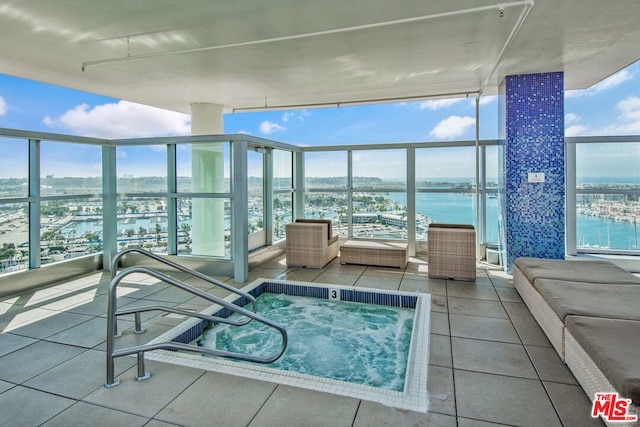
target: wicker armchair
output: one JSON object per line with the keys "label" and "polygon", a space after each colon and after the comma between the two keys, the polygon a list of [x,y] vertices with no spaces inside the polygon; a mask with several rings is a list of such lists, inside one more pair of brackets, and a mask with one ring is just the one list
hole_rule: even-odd
{"label": "wicker armchair", "polygon": [[330,220],[311,220],[303,219],[286,225],[286,261],[288,266],[300,266],[317,268],[321,268],[335,258],[338,254],[339,248],[338,236],[332,236]]}
{"label": "wicker armchair", "polygon": [[474,281],[476,277],[476,235],[473,225],[443,224],[434,223],[429,225],[428,232],[428,274],[430,278],[438,278]]}

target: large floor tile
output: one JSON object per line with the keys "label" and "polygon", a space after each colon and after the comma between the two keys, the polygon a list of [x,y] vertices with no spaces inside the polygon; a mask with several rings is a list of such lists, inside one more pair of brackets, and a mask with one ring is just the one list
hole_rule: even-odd
{"label": "large floor tile", "polygon": [[521,303],[504,302],[504,305],[509,317],[521,340],[526,345],[530,345],[546,347],[552,347],[550,342],[538,324],[529,311],[525,304]]}
{"label": "large floor tile", "polygon": [[11,332],[33,338],[44,339],[50,336],[93,319],[93,317],[85,315],[59,311],[54,314],[54,315],[47,317],[46,321],[26,324],[16,328]]}
{"label": "large floor tile", "polygon": [[431,329],[431,333],[443,335],[450,335],[449,321],[449,317],[447,313],[442,312],[438,312],[432,311],[431,314],[431,323],[430,325]]}
{"label": "large floor tile", "polygon": [[[175,400],[179,396],[202,375],[205,371],[175,365],[151,361],[145,361],[145,371],[152,374],[151,378],[141,381],[136,381],[137,367],[136,365],[119,376],[120,384],[111,388],[101,387],[83,399],[86,402],[150,418],[154,416],[167,405]],[[203,400],[207,398],[209,402],[214,402],[221,395],[212,391],[201,390]]]}
{"label": "large floor tile", "polygon": [[33,338],[26,337],[9,333],[0,333],[0,357],[36,342],[37,340]]}
{"label": "large floor tile", "polygon": [[100,426],[119,427],[128,427],[145,426],[150,419],[118,411],[82,402],[78,402],[71,406],[41,426],[44,427],[58,427],[81,426],[89,426],[96,427]]}
{"label": "large floor tile", "polygon": [[453,369],[431,365],[429,365],[428,382],[429,406],[429,411],[431,412],[454,416],[456,415],[456,400],[453,376]]}
{"label": "large floor tile", "polygon": [[462,417],[517,426],[560,426],[561,424],[549,399],[544,388],[539,380],[509,377],[497,375],[459,370],[455,370],[455,385],[458,415]]}
{"label": "large floor tile", "polygon": [[359,277],[360,276],[354,275],[346,275],[338,273],[332,273],[328,271],[323,273],[315,279],[315,282],[322,283],[333,284],[345,286],[354,286]]}
{"label": "large floor tile", "polygon": [[388,290],[398,290],[401,280],[401,276],[395,277],[368,276],[367,276],[362,275],[355,284],[356,287],[372,288]]}
{"label": "large floor tile", "polygon": [[483,340],[506,342],[515,343],[520,343],[520,340],[513,326],[509,320],[487,317],[479,317],[454,314],[449,315],[450,321],[451,335],[456,337],[473,338]]}
{"label": "large floor tile", "polygon": [[83,352],[81,348],[44,341],[40,341],[33,344],[8,354],[0,358],[0,379],[16,383],[21,383],[46,371],[74,357]]}
{"label": "large floor tile", "polygon": [[449,312],[452,314],[461,314],[471,316],[475,316],[490,317],[504,319],[508,318],[507,314],[500,301],[495,301],[470,298],[455,297],[449,296],[448,299]]}
{"label": "large floor tile", "polygon": [[577,381],[565,363],[560,358],[555,350],[555,349],[547,347],[525,346],[526,350],[530,357],[540,378],[544,381],[549,381],[573,385],[577,385]]}
{"label": "large floor tile", "polygon": [[65,398],[19,386],[11,389],[0,395],[0,414],[1,423],[6,426],[37,426],[45,422],[72,405],[75,401]]}
{"label": "large floor tile", "polygon": [[8,382],[2,381],[0,379],[0,394],[16,386],[17,385]]}
{"label": "large floor tile", "polygon": [[489,373],[534,379],[538,378],[535,369],[530,361],[524,348],[521,344],[517,344],[497,342],[463,338],[451,337],[452,345],[453,367],[457,369]]}
{"label": "large floor tile", "polygon": [[[50,341],[87,348],[93,348],[106,341],[107,319],[102,317],[95,318],[86,322],[53,335],[47,339]],[[128,329],[133,326],[133,322],[125,321],[118,321],[118,327],[120,331]]]}
{"label": "large floor tile", "polygon": [[451,348],[451,338],[447,335],[440,335],[432,333],[430,336],[429,348],[430,352],[429,359],[429,364],[438,366],[451,368],[453,366]]}
{"label": "large floor tile", "polygon": [[[76,356],[53,368],[48,370],[24,383],[25,386],[78,400],[83,398],[92,392],[103,386],[106,380],[106,355],[103,351],[89,350]],[[115,375],[119,376],[122,372],[132,367],[136,362],[135,357],[120,357],[115,360]]]}
{"label": "large floor tile", "polygon": [[457,297],[496,301],[499,299],[498,295],[492,286],[481,286],[473,282],[467,282],[447,280],[447,295],[450,297]]}
{"label": "large floor tile", "polygon": [[419,292],[428,293],[434,295],[446,295],[446,284],[444,280],[438,279],[419,278],[415,278],[407,273],[405,273],[400,284],[399,290],[409,292]]}
{"label": "large floor tile", "polygon": [[207,372],[164,408],[155,418],[162,421],[188,426],[205,426],[209,425],[232,426],[247,426],[256,415],[276,388],[276,384],[256,381],[240,377]]}
{"label": "large floor tile", "polygon": [[315,391],[279,385],[271,395],[249,425],[251,427],[279,427],[285,425],[325,426],[330,427],[352,427],[358,408],[359,400]]}
{"label": "large floor tile", "polygon": [[591,417],[592,404],[588,397],[580,386],[545,382],[544,386],[547,390],[564,426],[605,426],[600,418],[595,419]]}
{"label": "large floor tile", "polygon": [[397,427],[420,427],[424,426],[435,427],[456,427],[456,421],[455,417],[431,412],[427,413],[421,413],[390,408],[377,403],[372,402],[362,401],[359,407],[353,427],[360,427],[382,426]]}

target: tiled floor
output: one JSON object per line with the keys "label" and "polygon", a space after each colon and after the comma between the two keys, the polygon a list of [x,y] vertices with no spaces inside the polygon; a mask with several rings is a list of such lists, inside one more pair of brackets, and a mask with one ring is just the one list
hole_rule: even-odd
{"label": "tiled floor", "polygon": [[[479,265],[476,283],[428,279],[426,261],[412,259],[406,269],[341,265],[336,261],[322,270],[287,268],[283,259],[277,259],[251,271],[251,280],[258,277],[286,279],[431,293],[433,297],[431,347],[429,373],[430,413],[424,414],[397,410],[365,401],[150,361],[145,364],[153,376],[148,381],[136,382],[135,358],[117,358],[115,371],[122,384],[110,389],[104,388],[107,290],[109,275],[97,273],[41,290],[3,298],[0,304],[0,424],[10,426],[68,426],[72,425],[147,426],[179,425],[200,426],[419,426],[472,426],[497,424],[532,426],[572,426],[601,425],[589,417],[591,404],[567,368],[560,360],[513,288],[510,276],[489,265]],[[158,301],[200,311],[206,304],[144,275],[129,275],[121,285],[119,307]],[[144,315],[147,334],[133,335],[129,329],[133,322],[119,321],[119,328],[126,333],[115,345],[120,348],[147,341],[184,320],[152,312]],[[211,287],[192,277],[174,276],[207,291]]]}

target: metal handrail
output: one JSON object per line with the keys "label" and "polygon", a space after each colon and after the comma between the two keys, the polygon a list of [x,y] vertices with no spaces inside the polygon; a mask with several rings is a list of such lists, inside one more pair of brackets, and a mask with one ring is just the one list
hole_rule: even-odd
{"label": "metal handrail", "polygon": [[[197,271],[190,269],[144,249],[136,247],[132,247],[123,250],[116,255],[111,262],[111,280],[113,280],[118,270],[118,263],[121,257],[131,252],[136,252],[140,254],[183,272],[193,275],[209,283],[213,284],[226,290],[246,298],[253,304],[253,312],[257,312],[257,303],[255,297],[247,293]],[[244,323],[247,323],[251,320],[249,319]]]}
{"label": "metal handrail", "polygon": [[[266,364],[274,361],[281,357],[285,350],[288,342],[287,332],[283,327],[258,314],[200,290],[146,267],[129,267],[114,276],[110,283],[108,298],[107,341],[106,358],[107,362],[105,387],[109,388],[119,384],[119,379],[115,379],[114,370],[114,358],[123,356],[137,354],[138,370],[137,380],[143,380],[150,377],[150,373],[145,373],[144,364],[144,352],[159,349],[180,350]],[[116,311],[117,302],[117,287],[121,280],[128,275],[136,272],[148,274],[164,282],[203,298],[230,310],[245,316],[250,320],[255,320],[275,329],[282,335],[282,343],[280,349],[269,357],[263,358],[245,354],[209,349],[197,346],[169,341],[160,343],[140,345],[119,350],[114,349],[114,341],[117,336],[117,316],[128,314],[135,314],[135,326],[134,333],[142,333],[146,331],[141,327],[140,312],[158,310],[187,315],[206,320],[241,326],[248,322],[238,322],[227,319],[158,305],[141,307]]]}

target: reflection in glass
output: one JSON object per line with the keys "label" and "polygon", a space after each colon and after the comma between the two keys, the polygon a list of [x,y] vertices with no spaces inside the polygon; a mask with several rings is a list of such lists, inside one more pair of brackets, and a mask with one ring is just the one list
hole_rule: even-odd
{"label": "reflection in glass", "polygon": [[275,241],[283,239],[286,237],[286,224],[292,222],[292,195],[289,193],[285,194],[274,195],[273,202],[273,240]]}
{"label": "reflection in glass", "polygon": [[167,192],[167,184],[166,146],[164,145],[156,146],[121,146],[117,147],[117,185],[118,193],[122,194],[127,193],[144,193]]}
{"label": "reflection in glass", "polygon": [[576,209],[577,247],[584,249],[602,249],[635,250],[640,249],[640,179],[640,143],[590,143],[576,145]]}
{"label": "reflection in glass", "polygon": [[353,209],[352,214],[353,232],[353,236],[357,237],[383,239],[407,239],[406,193],[368,193],[358,192],[353,194]]}
{"label": "reflection in glass", "polygon": [[[197,192],[230,193],[230,143],[226,142],[195,144],[179,144],[176,148],[176,162],[177,188],[178,192]],[[205,185],[207,181],[210,185]],[[194,175],[196,179],[194,183]]]}
{"label": "reflection in glass", "polygon": [[[231,257],[231,219],[230,199],[185,198],[177,198],[177,204],[178,208],[177,217],[178,253],[186,255],[201,255],[223,257]],[[215,205],[215,210],[223,212],[223,221],[219,222],[219,228],[207,228],[201,227],[204,231],[205,235],[201,236],[203,240],[210,240],[212,244],[210,247],[221,248],[213,252],[209,251],[205,254],[199,252],[193,245],[193,235],[197,225],[194,228],[194,220],[198,220],[193,216],[194,206],[199,203]]]}
{"label": "reflection in glass", "polygon": [[307,152],[304,157],[305,161],[305,190],[330,189],[347,189],[347,177],[348,173],[347,160],[347,151],[337,152]]}
{"label": "reflection in glass", "polygon": [[160,197],[146,198],[141,197],[131,198],[118,198],[117,205],[117,233],[118,251],[131,247],[141,247],[155,253],[167,254],[167,244],[168,222],[166,199]]}
{"label": "reflection in glass", "polygon": [[352,155],[353,171],[353,187],[364,189],[406,189],[406,149],[394,149],[392,150],[354,150]]}
{"label": "reflection in glass", "polygon": [[28,229],[28,205],[25,203],[9,203],[7,204],[0,204],[0,273],[5,273],[27,269],[29,264]]}
{"label": "reflection in glass", "polygon": [[28,162],[28,141],[24,140],[7,138],[0,138],[0,199],[11,197],[24,197],[28,196],[29,187],[28,174],[29,169]]}
{"label": "reflection in glass", "polygon": [[91,199],[68,199],[45,201],[41,203],[41,229],[40,234],[41,256],[41,264],[45,264],[62,261],[93,253],[102,251],[103,236],[102,205],[102,198],[93,198]]}
{"label": "reflection in glass", "polygon": [[455,147],[451,148],[428,148],[416,150],[416,189],[451,189],[475,191],[475,147]]}
{"label": "reflection in glass", "polygon": [[40,146],[41,158],[41,196],[60,195],[102,194],[102,148],[99,146],[43,141]]}
{"label": "reflection in glass", "polygon": [[344,237],[348,236],[348,194],[345,192],[336,193],[332,192],[326,193],[319,193],[314,192],[306,194],[305,201],[305,218],[332,219],[332,229],[333,233]]}
{"label": "reflection in glass", "polygon": [[273,187],[274,191],[280,190],[293,189],[293,178],[292,153],[287,151],[277,150],[273,149]]}

